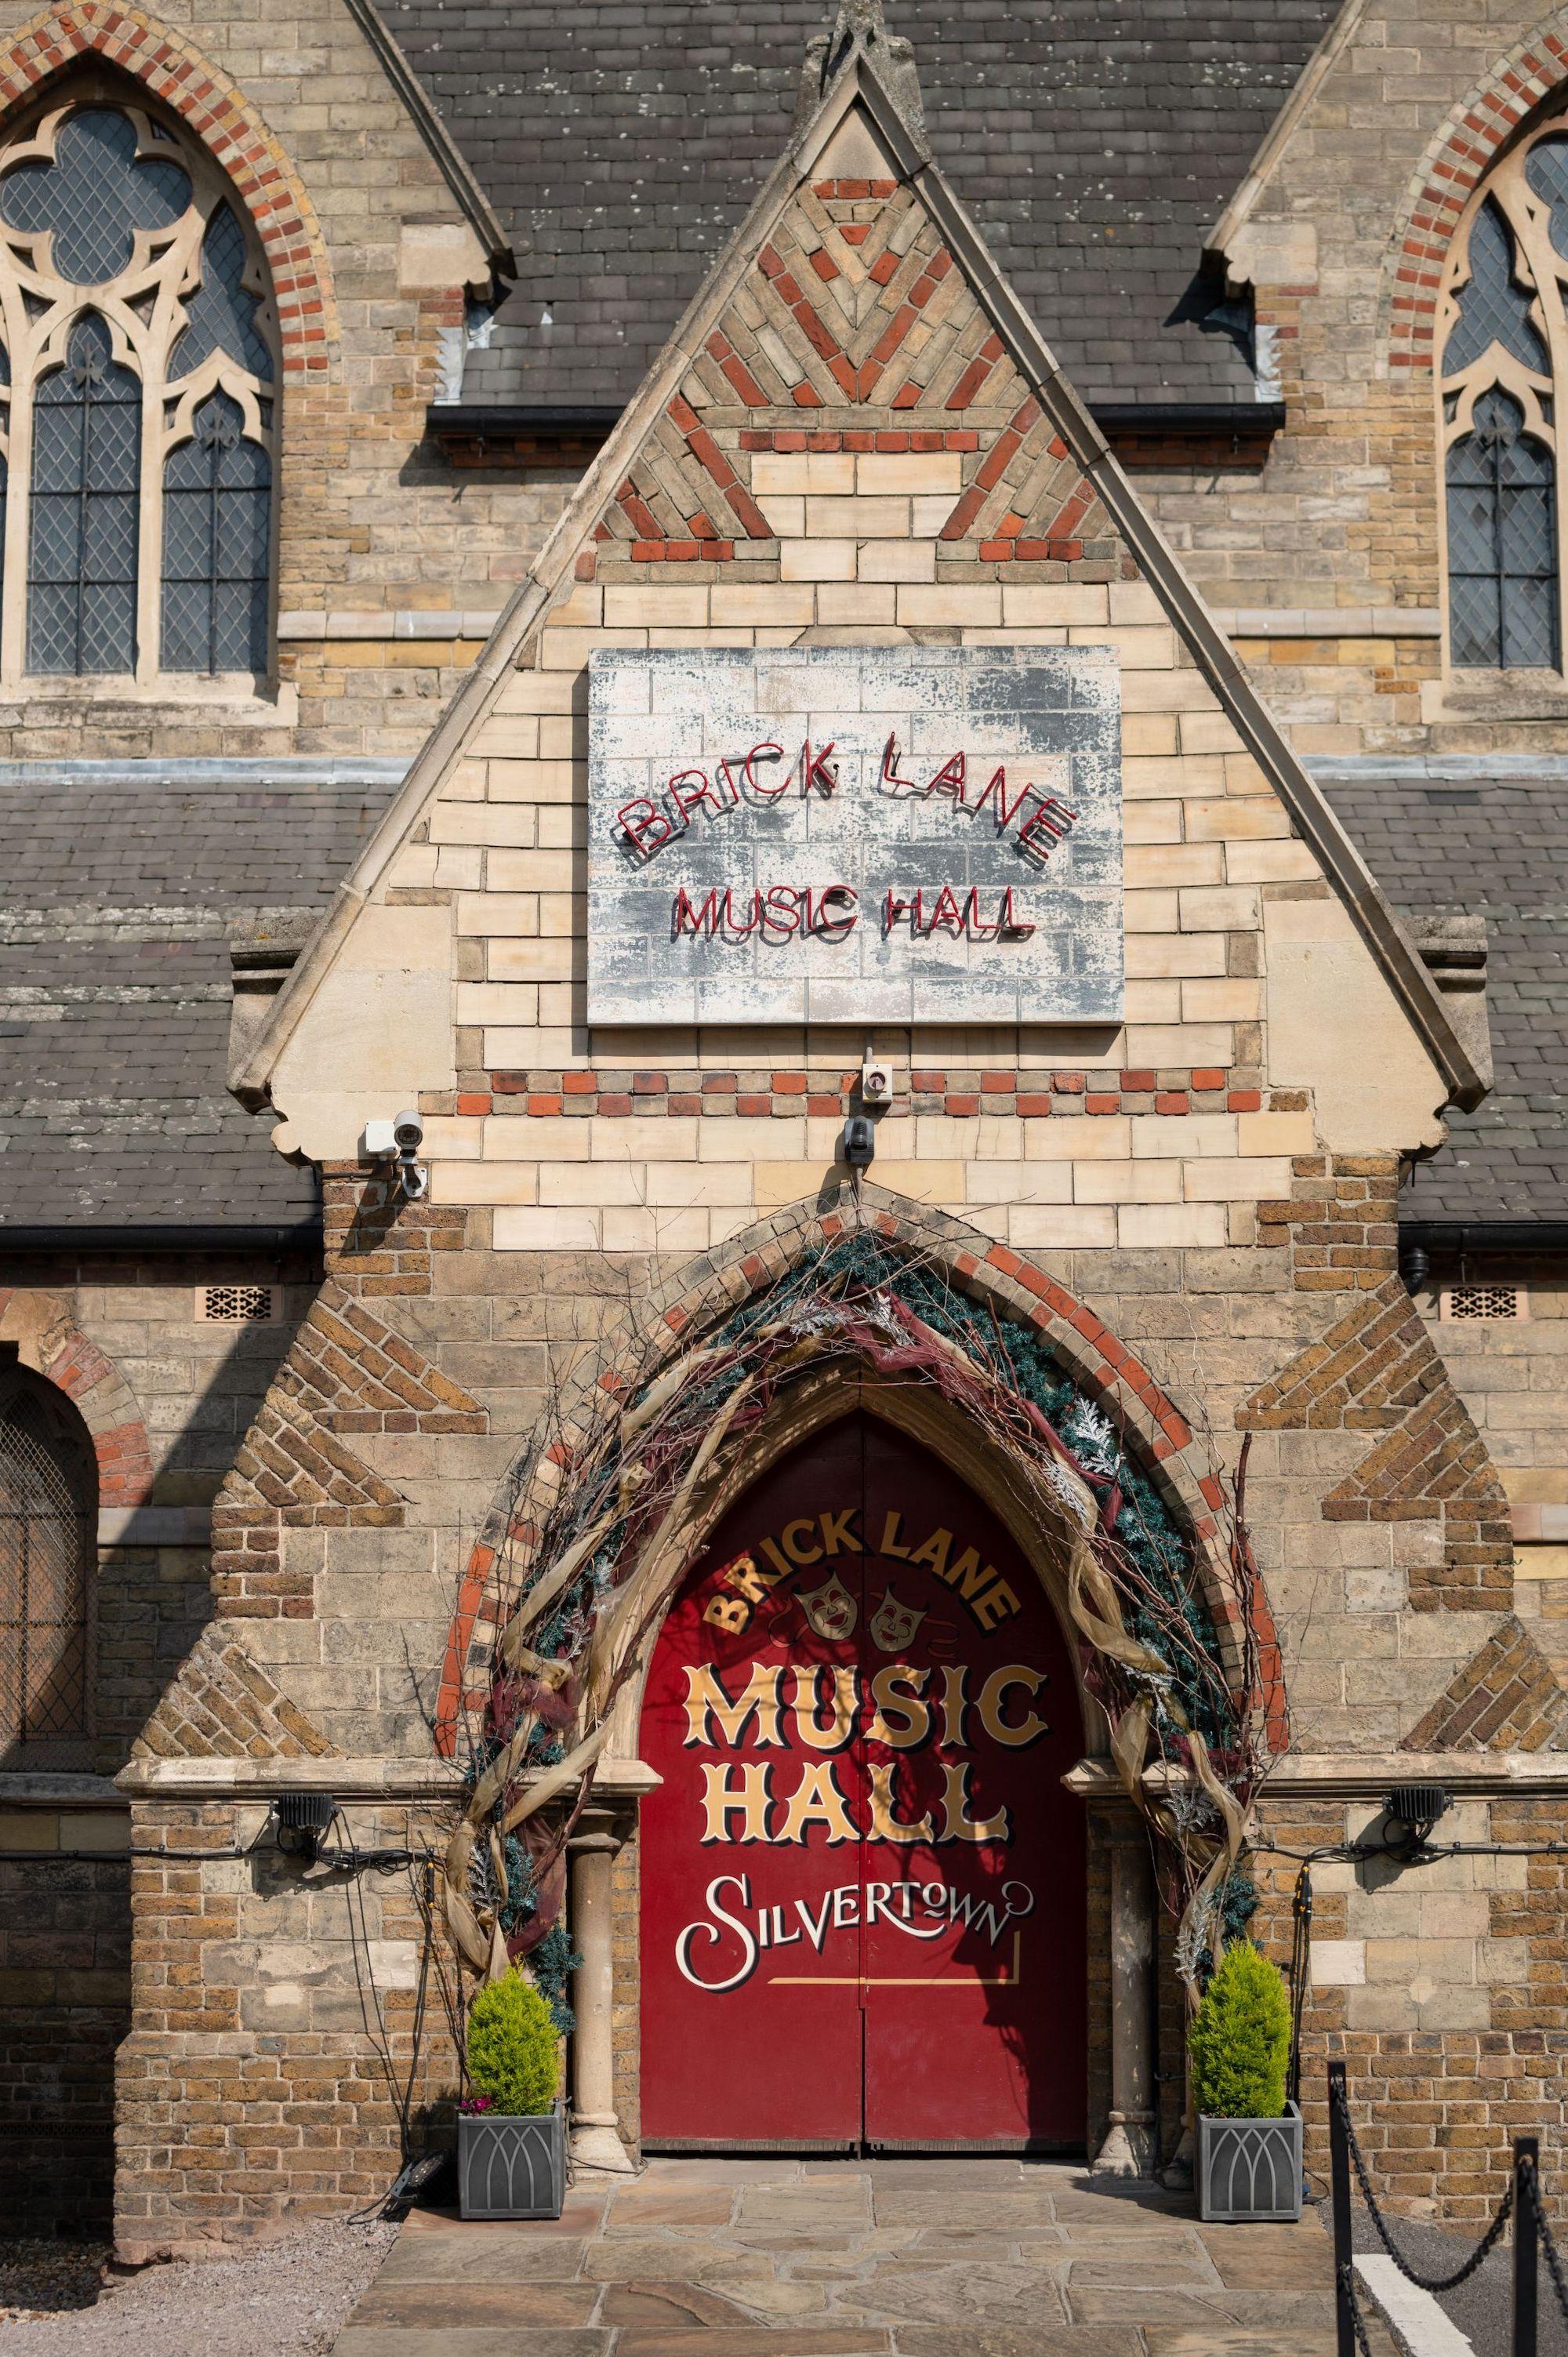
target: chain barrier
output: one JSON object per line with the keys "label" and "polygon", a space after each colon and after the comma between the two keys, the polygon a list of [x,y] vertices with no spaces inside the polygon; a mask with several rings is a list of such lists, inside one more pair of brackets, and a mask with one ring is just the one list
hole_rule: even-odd
{"label": "chain barrier", "polygon": [[1359,2357],[1371,2357],[1370,2346],[1355,2279],[1353,2260],[1346,2259],[1339,2262],[1336,2270],[1341,2309],[1349,2316]]}
{"label": "chain barrier", "polygon": [[1403,2276],[1421,2289],[1434,2294],[1456,2288],[1475,2274],[1500,2239],[1513,2209],[1513,2189],[1511,2182],[1478,2245],[1452,2275],[1428,2277],[1416,2270],[1396,2246],[1375,2196],[1350,2117],[1342,2081],[1335,2076],[1330,2083],[1330,2099],[1337,2110],[1345,2133],[1348,2153],[1368,2212],[1383,2248]]}
{"label": "chain barrier", "polygon": [[1518,2174],[1522,2191],[1530,2205],[1541,2247],[1544,2254],[1558,2308],[1564,2322],[1568,2324],[1568,2278],[1562,2255],[1540,2196],[1537,2166],[1532,2160],[1520,2164]]}

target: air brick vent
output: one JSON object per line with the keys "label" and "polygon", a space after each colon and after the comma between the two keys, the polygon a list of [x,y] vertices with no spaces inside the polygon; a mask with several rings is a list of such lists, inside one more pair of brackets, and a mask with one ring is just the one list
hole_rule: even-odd
{"label": "air brick vent", "polygon": [[1528,1296],[1524,1286],[1512,1282],[1446,1284],[1442,1290],[1441,1316],[1446,1320],[1482,1321],[1519,1320],[1528,1318]]}
{"label": "air brick vent", "polygon": [[196,1297],[198,1321],[236,1325],[274,1322],[279,1315],[279,1287],[263,1284],[223,1284],[198,1287]]}

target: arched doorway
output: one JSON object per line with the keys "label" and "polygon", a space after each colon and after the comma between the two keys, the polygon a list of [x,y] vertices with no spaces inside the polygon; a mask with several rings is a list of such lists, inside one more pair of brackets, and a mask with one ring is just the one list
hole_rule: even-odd
{"label": "arched doorway", "polygon": [[652,2147],[1076,2149],[1085,2133],[1085,1866],[1082,1808],[1060,1785],[1082,1748],[1077,1683],[1062,1633],[1039,1579],[997,1516],[923,1445],[859,1411],[778,1461],[728,1512],[675,1598],[649,1666],[639,1752],[663,1781],[644,1803],[642,1824],[642,2096],[644,2141]]}

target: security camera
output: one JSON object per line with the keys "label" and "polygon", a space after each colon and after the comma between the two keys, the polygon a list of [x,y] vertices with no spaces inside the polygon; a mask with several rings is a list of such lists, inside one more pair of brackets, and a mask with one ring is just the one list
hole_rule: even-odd
{"label": "security camera", "polygon": [[360,1154],[362,1160],[395,1165],[395,1175],[405,1195],[413,1199],[424,1195],[428,1185],[428,1173],[415,1159],[424,1135],[424,1125],[417,1110],[408,1109],[391,1119],[376,1119],[365,1123],[360,1140]]}
{"label": "security camera", "polygon": [[381,1119],[371,1120],[364,1125],[360,1144],[361,1158],[373,1161],[389,1161],[415,1154],[424,1141],[424,1128],[423,1119],[416,1111],[405,1110],[391,1120]]}

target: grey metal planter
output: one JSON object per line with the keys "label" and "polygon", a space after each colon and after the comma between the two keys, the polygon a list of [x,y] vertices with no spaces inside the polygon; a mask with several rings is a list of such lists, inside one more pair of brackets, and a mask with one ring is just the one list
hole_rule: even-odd
{"label": "grey metal planter", "polygon": [[460,2213],[465,2220],[511,2220],[559,2217],[565,2191],[566,2150],[564,2105],[558,2102],[551,2113],[532,2115],[458,2115],[458,2153]]}
{"label": "grey metal planter", "polygon": [[1200,2216],[1205,2222],[1295,2221],[1301,2216],[1303,2175],[1303,2122],[1298,2107],[1292,2102],[1282,2118],[1267,2119],[1230,2119],[1200,2115],[1197,2123],[1197,2185]]}

